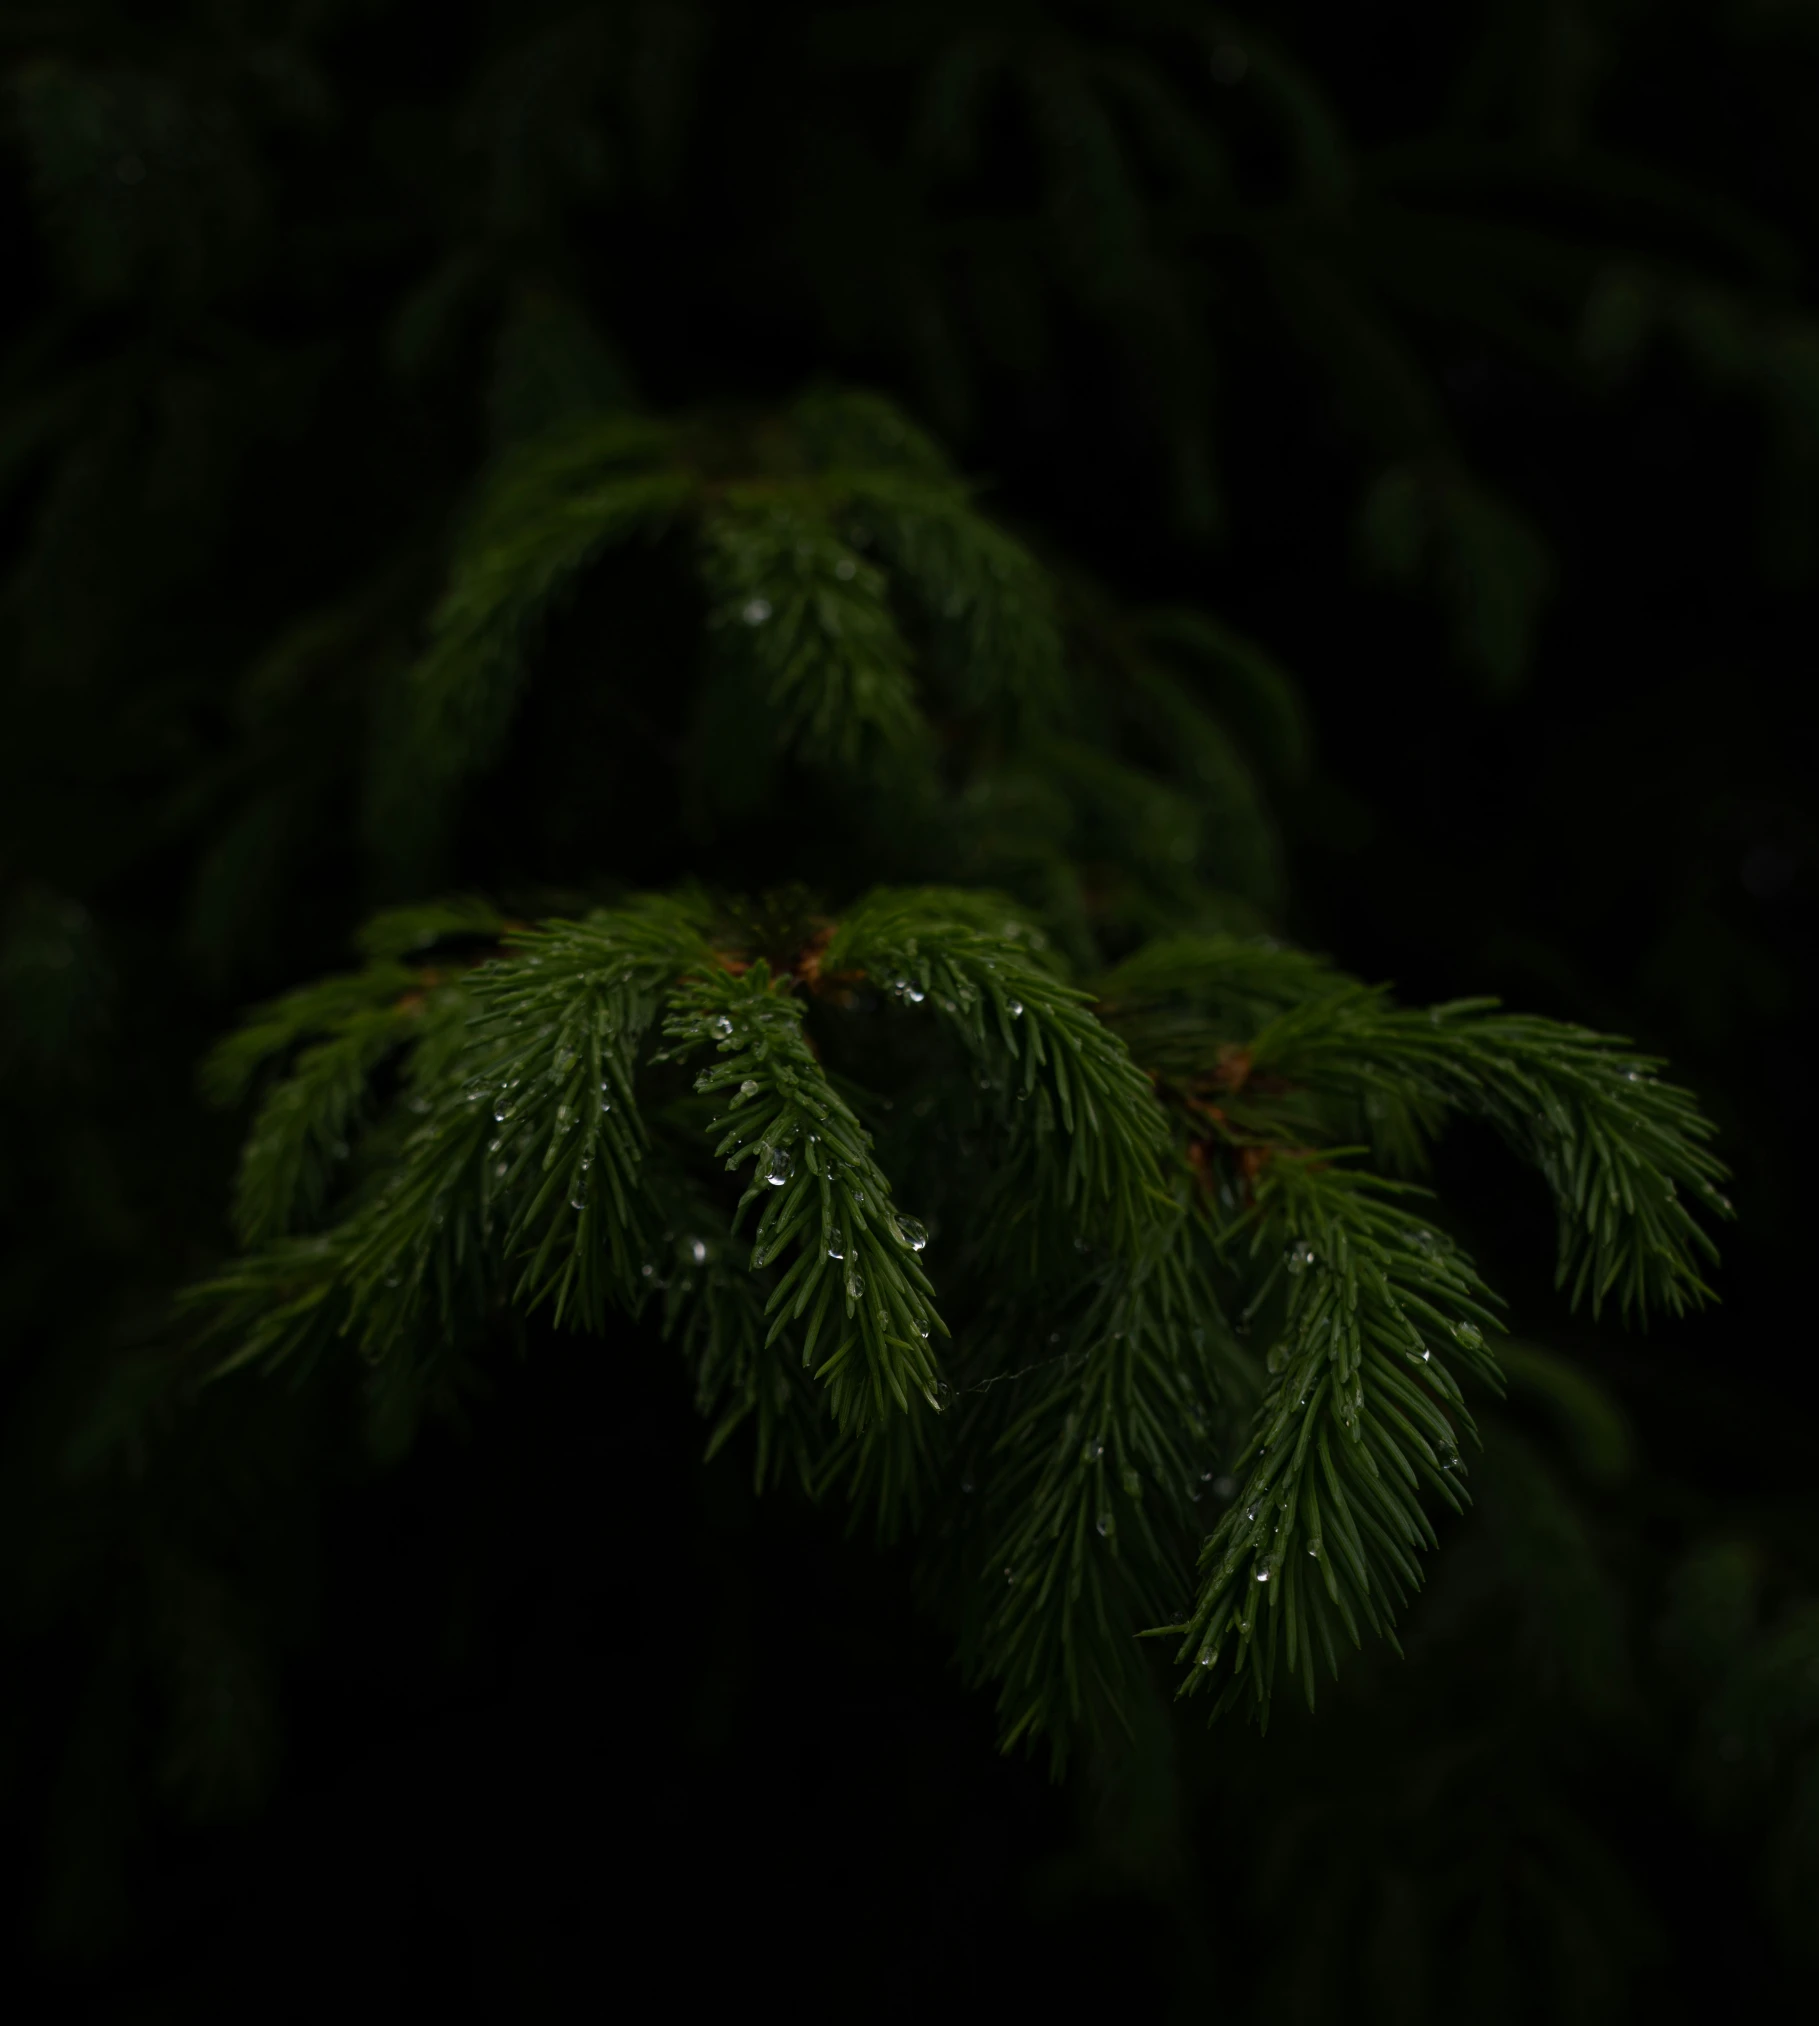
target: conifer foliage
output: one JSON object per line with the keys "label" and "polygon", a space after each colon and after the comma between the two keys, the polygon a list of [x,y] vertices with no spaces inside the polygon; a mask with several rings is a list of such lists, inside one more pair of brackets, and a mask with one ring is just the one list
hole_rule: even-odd
{"label": "conifer foliage", "polygon": [[[527,924],[474,900],[392,911],[366,929],[366,968],[267,1005],[216,1051],[207,1082],[223,1101],[259,1092],[235,1198],[244,1255],[189,1297],[225,1368],[358,1348],[396,1389],[481,1348],[502,1315],[599,1332],[610,1310],[653,1316],[686,1355],[717,1446],[750,1421],[757,1469],[854,1502],[888,1534],[938,1532],[971,1669],[998,1686],[1005,1741],[1044,1739],[1055,1754],[1121,1716],[1146,1631],[1175,1639],[1183,1692],[1266,1716],[1282,1676],[1306,1694],[1368,1633],[1390,1638],[1435,1540],[1433,1513],[1465,1504],[1471,1385],[1497,1391],[1499,1304],[1410,1176],[1451,1117],[1487,1119],[1553,1193],[1567,1296],[1640,1319],[1703,1301],[1722,1176],[1691,1098],[1616,1040],[1472,1001],[1413,1011],[1268,938],[1217,927],[1218,893],[1190,877],[1211,796],[1111,747],[1074,774],[1079,811],[1124,848],[1139,919],[1175,922],[1109,966],[1079,925],[982,881],[745,900],[700,889],[619,898]],[[1032,754],[1166,694],[1177,756],[1211,748],[1225,732],[1159,660],[1123,695],[1070,649],[1058,585],[1027,550],[985,516],[930,442],[879,399],[818,394],[743,440],[769,451],[756,475],[725,475],[738,432],[608,415],[513,452],[481,486],[385,760],[436,828],[493,761],[537,671],[539,626],[606,549],[682,530],[695,566],[705,686],[735,684],[775,752],[963,840],[953,870],[1015,859],[1016,813],[966,820]],[[1159,879],[1126,812],[1155,798],[1180,811],[1188,878]]]}
{"label": "conifer foliage", "polygon": [[[194,1957],[367,1954],[342,1853],[409,1817],[410,1875],[459,1925],[497,1937],[515,2007],[545,1907],[590,1886],[513,1758],[514,1835],[470,1801],[398,1802],[390,1774],[459,1702],[503,1763],[526,1728],[512,1673],[568,1777],[610,1725],[558,1705],[591,1664],[621,1684],[629,1593],[663,1626],[662,1688],[616,1720],[735,1827],[771,1821],[759,1774],[826,1747],[845,1760],[831,1815],[788,1793],[799,1835],[855,1854],[815,1936],[820,1968],[867,1977],[904,1936],[1015,1938],[1029,1851],[975,1890],[951,1859],[970,1822],[1020,1808],[1052,1854],[1056,1795],[956,1740],[972,1725],[1076,1767],[1064,1903],[1129,2011],[1151,1949],[1115,1945],[1129,1891],[1174,1934],[1176,1987],[1246,2018],[1615,2017],[1669,1931],[1672,1968],[1771,1956],[1752,1899],[1806,1952],[1819,1856],[1819,1555],[1798,1334],[1764,1317],[1763,1290],[1806,1311],[1802,992],[1814,849],[1784,671],[1819,555],[1819,321],[1811,298],[1813,9],[1780,3],[1232,9],[1185,0],[488,0],[454,11],[417,0],[60,0],[0,27],[10,266],[0,387],[0,1220],[1,1788],[22,1874],[10,1914],[55,1953],[143,1939],[160,1986],[200,1868],[232,1887]],[[1716,1108],[1737,1182],[1664,1063],[1605,1033],[1343,975],[1312,944],[1361,966],[1643,1033]],[[730,1834],[681,1894],[768,1927],[801,1875],[767,1843],[772,1898]],[[1023,1948],[1017,1987],[1085,2009],[1078,1949]],[[908,1812],[846,1775],[915,1761],[940,1770]],[[670,1686],[690,1674],[739,1711],[703,1746]],[[405,1976],[472,1994],[463,1951],[417,1940]],[[1725,1287],[1730,1320],[1623,1342]],[[1733,1185],[1746,1217],[1721,1281],[1712,1245]],[[271,1807],[270,1839],[190,1833]],[[1595,738],[1564,732],[1560,696],[1609,716]],[[878,1574],[814,1617],[828,1570]],[[931,1653],[957,1653],[977,1692],[950,1699]],[[572,1647],[525,1635],[546,1593]],[[889,1671],[901,1730],[866,1700]]]}

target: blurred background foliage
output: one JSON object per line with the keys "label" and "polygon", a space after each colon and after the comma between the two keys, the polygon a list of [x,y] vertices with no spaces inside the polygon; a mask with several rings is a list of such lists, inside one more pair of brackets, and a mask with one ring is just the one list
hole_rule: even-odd
{"label": "blurred background foliage", "polygon": [[[380,0],[69,0],[5,10],[0,819],[1,1769],[11,1942],[50,2003],[136,2020],[225,2010],[277,1963],[291,1991],[404,2008],[484,1988],[534,2007],[656,1965],[656,1923],[677,1924],[701,1988],[746,1989],[797,1932],[789,1977],[865,1978],[883,2012],[1015,1996],[1181,2017],[1602,2018],[1798,2000],[1819,1926],[1819,1540],[1810,1331],[1814,711],[1807,671],[1819,609],[1818,6],[1795,0],[1541,0],[1224,10],[1153,0],[823,6]],[[377,757],[476,477],[517,443],[600,410],[766,412],[823,376],[880,388],[926,424],[1067,581],[1076,606],[1205,607],[1198,679],[1243,739],[1281,831],[1239,883],[1260,919],[1419,1000],[1479,991],[1632,1035],[1698,1088],[1738,1178],[1721,1313],[1635,1339],[1557,1321],[1544,1205],[1469,1138],[1442,1158],[1467,1241],[1538,1341],[1508,1347],[1513,1386],[1398,1662],[1368,1655],[1318,1715],[1252,1733],[1155,1720],[1062,1788],[990,1752],[990,1709],[960,1691],[898,1565],[701,1452],[681,1378],[647,1342],[539,1346],[449,1401],[403,1469],[359,1445],[350,1380],[174,1393],[167,1298],[224,1248],[234,1129],[197,1102],[195,1064],[247,1001],[341,963],[359,911],[413,889]],[[435,869],[448,881],[659,880],[719,865],[651,786],[666,641],[650,619],[647,721],[615,690],[611,766],[585,822],[525,764],[481,793]],[[815,843],[757,819],[739,873],[800,872]],[[526,735],[547,756],[586,729],[557,717]],[[586,657],[585,610],[555,651]]]}

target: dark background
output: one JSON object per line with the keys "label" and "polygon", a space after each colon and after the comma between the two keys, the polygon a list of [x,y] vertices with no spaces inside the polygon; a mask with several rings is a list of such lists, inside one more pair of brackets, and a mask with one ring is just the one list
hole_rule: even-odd
{"label": "dark background", "polygon": [[[0,529],[7,561],[0,897],[6,908],[1,1784],[15,1974],[40,2012],[148,2021],[263,2006],[756,2000],[907,2016],[1007,2002],[1163,2016],[1693,2016],[1711,2004],[1794,2003],[1810,1982],[1819,1802],[1809,1153],[1819,329],[1811,318],[1819,10],[1794,4],[1277,7],[1261,28],[1193,7],[623,7],[199,4],[8,10]],[[1736,1177],[1717,1311],[1637,1338],[1569,1319],[1553,1296],[1546,1205],[1469,1138],[1443,1157],[1461,1228],[1526,1333],[1579,1353],[1630,1428],[1634,1467],[1602,1478],[1549,1451],[1602,1583],[1579,1649],[1531,1634],[1492,1521],[1452,1528],[1401,1662],[1369,1655],[1314,1721],[1288,1713],[1267,1739],[1180,1724],[1050,1785],[1039,1764],[997,1757],[989,1701],[963,1691],[901,1565],[784,1496],[754,1501],[734,1456],[705,1467],[682,1373],[643,1341],[544,1340],[398,1468],[375,1468],[345,1434],[353,1380],[148,1407],[169,1292],[220,1256],[235,1130],[194,1098],[194,1062],[248,1001],[341,963],[360,910],[390,893],[358,804],[366,685],[434,598],[449,515],[526,382],[508,340],[553,300],[591,322],[588,362],[657,408],[784,399],[822,372],[890,391],[994,482],[998,510],[1129,599],[1202,603],[1265,644],[1304,689],[1315,765],[1277,793],[1291,871],[1285,930],[1415,1001],[1478,993],[1630,1034],[1700,1092]],[[1551,555],[1552,594],[1527,611],[1508,531],[1430,586],[1385,581],[1359,508],[1384,470],[1472,474]],[[1122,187],[1055,79],[1118,67],[1162,79],[1230,157],[1221,193],[1132,167]],[[916,140],[970,36],[1050,88],[993,87],[970,164]],[[359,609],[288,691],[256,674],[300,614]],[[1626,285],[1668,305],[1612,366],[1587,332]],[[226,1693],[229,1749],[198,1771],[181,1738]],[[1331,129],[1347,195],[1332,197],[1292,136]],[[1512,610],[1487,647],[1458,613]]]}

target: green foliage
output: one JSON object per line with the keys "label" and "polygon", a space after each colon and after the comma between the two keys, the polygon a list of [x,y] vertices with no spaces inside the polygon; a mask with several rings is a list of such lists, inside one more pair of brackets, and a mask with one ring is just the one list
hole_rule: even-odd
{"label": "green foliage", "polygon": [[473,773],[503,735],[515,704],[533,629],[572,580],[609,545],[663,525],[689,495],[687,475],[658,463],[668,446],[667,433],[638,418],[614,417],[567,430],[540,445],[510,453],[483,489],[461,541],[447,592],[432,618],[430,647],[410,677],[415,716],[412,756],[429,768],[431,783],[455,785]]}
{"label": "green foliage", "polygon": [[1157,1219],[1161,1127],[1149,1089],[1119,1042],[1091,1016],[1085,995],[1037,961],[1047,938],[982,896],[925,892],[875,894],[842,922],[824,958],[836,974],[848,968],[868,974],[907,1006],[926,1008],[958,1037],[971,1060],[1000,1148],[992,1219],[1004,1252],[1022,1251],[1034,1273],[1065,1224],[1126,1252],[1140,1247]]}
{"label": "green foliage", "polygon": [[[1436,1539],[1428,1504],[1463,1508],[1464,1377],[1496,1389],[1495,1298],[1393,1170],[1416,1168],[1451,1114],[1486,1117],[1553,1187],[1570,1298],[1674,1311],[1707,1294],[1693,1261],[1712,1244],[1676,1192],[1724,1211],[1692,1100],[1600,1036],[1466,1002],[1415,1013],[1264,937],[1173,933],[1134,951],[1088,990],[1063,951],[1092,949],[1090,921],[1042,878],[1024,878],[1031,906],[973,887],[879,889],[828,917],[784,896],[755,910],[653,899],[513,932],[482,902],[398,909],[362,932],[369,967],[271,1004],[211,1058],[207,1087],[231,1103],[277,1064],[242,1156],[236,1228],[253,1251],[194,1297],[237,1366],[352,1337],[370,1359],[433,1362],[507,1308],[588,1330],[651,1305],[690,1360],[717,1447],[753,1419],[760,1482],[787,1470],[817,1493],[839,1486],[897,1533],[935,1509],[958,1448],[984,1483],[955,1576],[967,1664],[998,1685],[1006,1741],[1104,1732],[1143,1694],[1135,1633],[1169,1623],[1197,1558],[1198,1592],[1180,1632],[1186,1689],[1268,1713],[1280,1666],[1312,1701],[1315,1669],[1370,1631],[1390,1638]],[[1227,827],[1211,857],[1241,890],[1267,891],[1267,813],[1229,735],[1157,649],[1228,673],[1278,774],[1301,764],[1293,697],[1265,657],[1212,622],[1175,612],[1131,628],[1095,593],[1082,604],[1080,674],[1069,670],[1053,597],[1029,555],[979,517],[928,441],[877,401],[818,394],[772,436],[610,418],[507,456],[469,521],[416,690],[427,770],[452,784],[503,736],[536,615],[613,540],[698,498],[706,628],[770,713],[777,742],[828,774],[922,768],[939,806],[927,709],[996,726],[971,798],[1031,756],[1071,802],[1051,848],[1121,867],[1099,917],[1127,935],[1192,916],[1210,815]],[[1239,1447],[1237,1497],[1198,1547],[1201,1490]],[[928,1228],[896,1207],[905,1187],[956,1240],[939,1279],[921,1261]],[[727,486],[693,475],[736,452],[771,475]],[[1127,714],[1137,746],[1068,733]],[[1001,857],[1018,833],[999,815],[982,835]],[[670,1066],[714,1054],[683,1090]],[[734,1242],[756,1205],[748,1266]]]}
{"label": "green foliage", "polygon": [[1127,1723],[1149,1688],[1130,1629],[1169,1616],[1194,1539],[1217,1428],[1244,1395],[1243,1374],[1186,1217],[1178,1207],[1141,1260],[1093,1277],[1058,1351],[1027,1376],[993,1441],[984,1583],[1001,1563],[1004,1588],[988,1591],[966,1655],[976,1674],[1001,1683],[998,1704],[1004,1743],[1045,1736],[1059,1746],[1083,1728],[1103,1734]]}
{"label": "green foliage", "polygon": [[1445,1354],[1494,1387],[1499,1376],[1483,1330],[1495,1324],[1490,1293],[1465,1259],[1427,1228],[1390,1183],[1320,1162],[1275,1160],[1255,1197],[1250,1253],[1273,1256],[1252,1303],[1260,1307],[1288,1279],[1286,1310],[1266,1361],[1271,1375],[1239,1496],[1201,1551],[1202,1582],[1179,1658],[1197,1667],[1184,1687],[1215,1683],[1222,1705],[1246,1698],[1266,1717],[1279,1660],[1313,1703],[1316,1660],[1336,1675],[1339,1634],[1358,1644],[1363,1628],[1386,1635],[1419,1580],[1416,1556],[1437,1543],[1419,1496],[1423,1491],[1459,1509],[1460,1436],[1475,1434]]}
{"label": "green foliage", "polygon": [[921,1224],[896,1212],[889,1182],[869,1153],[869,1138],[855,1112],[828,1080],[801,1032],[802,1004],[774,994],[768,968],[761,959],[737,979],[715,974],[687,980],[664,1027],[683,1055],[711,1045],[723,1059],[697,1075],[695,1090],[726,1105],[711,1127],[721,1135],[713,1151],[732,1173],[750,1162],[753,1173],[734,1213],[734,1226],[754,1201],[763,1203],[754,1232],[752,1266],[760,1268],[794,1252],[767,1298],[767,1349],[790,1324],[803,1324],[801,1359],[808,1365],[825,1331],[825,1355],[815,1375],[829,1382],[836,1419],[844,1423],[908,1409],[912,1390],[932,1402],[935,1369],[927,1345],[932,1331],[947,1333],[933,1306],[933,1289],[915,1257],[927,1240]]}
{"label": "green foliage", "polygon": [[[1340,1641],[1389,1636],[1436,1541],[1427,1503],[1464,1508],[1462,1445],[1476,1438],[1461,1378],[1499,1390],[1496,1299],[1410,1186],[1363,1169],[1337,1130],[1365,1114],[1404,1152],[1461,1110],[1490,1118],[1554,1185],[1571,1297],[1678,1308],[1707,1292],[1691,1261],[1711,1241],[1678,1202],[1676,1179],[1722,1210],[1691,1100],[1594,1034],[1469,1003],[1410,1013],[1299,952],[1233,938],[1177,938],[1131,957],[1092,994],[1069,980],[1044,931],[1011,903],[977,890],[878,890],[831,920],[782,899],[755,912],[654,900],[510,935],[506,952],[452,978],[426,966],[404,993],[395,960],[269,1007],[216,1056],[215,1089],[231,1097],[262,1062],[305,1041],[255,1121],[241,1178],[242,1236],[274,1241],[196,1295],[231,1341],[223,1367],[298,1351],[331,1326],[380,1361],[470,1334],[501,1302],[588,1330],[663,1293],[663,1325],[687,1350],[720,1441],[755,1412],[760,1480],[787,1465],[810,1488],[842,1483],[891,1530],[914,1524],[961,1452],[984,1482],[960,1567],[962,1648],[973,1671],[998,1683],[1005,1741],[1104,1730],[1143,1692],[1133,1634],[1168,1620],[1195,1558],[1200,1493],[1251,1411],[1236,1498],[1198,1548],[1199,1587],[1181,1632],[1186,1691],[1268,1714],[1280,1667],[1312,1702],[1316,1663],[1336,1672]],[[864,1120],[907,1102],[913,1126],[888,1137],[910,1160],[958,1132],[970,1153],[931,1188],[955,1243],[951,1274],[923,1267],[928,1228],[899,1209],[900,1187]],[[321,1149],[359,1120],[378,1061],[408,1038],[409,1062],[372,1124],[339,1218],[315,1238],[280,1236],[317,1215],[331,1168]],[[390,951],[486,923],[472,908],[397,916],[366,931],[367,948]],[[743,1285],[732,1242],[759,1205]],[[680,1091],[669,1065],[713,1057]],[[811,1372],[824,1408],[790,1374]]]}
{"label": "green foliage", "polygon": [[1418,1014],[1391,1008],[1381,992],[1359,991],[1285,1011],[1258,1035],[1249,1052],[1252,1074],[1284,1077],[1312,1091],[1350,1094],[1431,1117],[1444,1110],[1471,1111],[1493,1123],[1518,1154],[1538,1165],[1552,1191],[1560,1223],[1559,1281],[1576,1303],[1589,1291],[1594,1315],[1615,1289],[1624,1313],[1646,1318],[1651,1305],[1675,1314],[1709,1295],[1694,1261],[1716,1253],[1677,1193],[1682,1184],[1710,1210],[1729,1211],[1717,1186],[1723,1168],[1699,1145],[1711,1132],[1688,1092],[1658,1080],[1659,1062],[1628,1056],[1626,1042],[1539,1019],[1499,1015],[1490,1001],[1462,1001]]}
{"label": "green foliage", "polygon": [[[1295,1938],[1254,1972],[1277,2012],[1356,2008],[1361,1961],[1387,2017],[1454,2000],[1610,2015],[1600,1964],[1641,1953],[1570,1747],[1549,1767],[1522,1699],[1538,1681],[1622,1760],[1670,1700],[1698,1738],[1684,1785],[1716,1822],[1764,1831],[1776,1901],[1796,1934],[1815,1872],[1810,1570],[1692,1554],[1641,1684],[1629,1677],[1608,1549],[1635,1443],[1585,1364],[1488,1334],[1502,1310],[1413,1178],[1454,1118],[1485,1119],[1552,1190],[1570,1298],[1642,1321],[1704,1300],[1721,1179],[1693,1104],[1620,1043],[1470,1002],[1410,1011],[1286,946],[1283,814],[1332,815],[1294,681],[1221,616],[1126,609],[1059,552],[1096,543],[1108,579],[1219,598],[1214,533],[1253,543],[1224,581],[1281,628],[1280,530],[1309,531],[1289,597],[1337,614],[1297,652],[1369,690],[1383,745],[1338,762],[1355,779],[1417,740],[1318,547],[1350,519],[1364,564],[1447,615],[1453,662],[1508,698],[1534,663],[1561,529],[1516,418],[1553,415],[1575,445],[1648,408],[1657,352],[1767,417],[1770,537],[1790,571],[1811,566],[1818,377],[1796,246],[1626,152],[1650,116],[1606,74],[1658,77],[1659,8],[1499,6],[1462,32],[1448,112],[1404,135],[1430,56],[1380,95],[1340,29],[1181,7],[581,8],[178,10],[161,25],[100,4],[40,11],[11,34],[3,107],[32,219],[0,382],[7,740],[0,984],[9,1426],[75,1484],[14,1520],[94,1675],[72,1724],[65,1841],[130,1845],[121,1757],[149,1685],[170,1720],[162,1783],[198,1816],[243,1806],[271,1777],[277,1696],[261,1616],[299,1578],[256,1554],[254,1515],[340,1480],[335,1375],[358,1350],[370,1442],[390,1466],[502,1356],[571,1329],[680,1356],[717,1451],[905,1542],[1008,1740],[1165,1754],[1146,1630],[1180,1640],[1193,1706],[1269,1711],[1368,1631],[1409,1641],[1413,1672],[1355,1657],[1315,1726],[1277,1715],[1233,1904]],[[190,1068],[224,1006],[336,961],[350,921],[399,896],[359,937],[360,969],[269,1001],[204,1066],[206,1093],[245,1114],[230,1258],[212,1267],[227,1153],[189,1114]],[[286,1370],[205,1392],[201,1438],[160,1318],[202,1260],[189,1314],[216,1365]],[[1789,10],[1750,8],[1661,41],[1712,102],[1704,36],[1760,35],[1778,72]],[[904,403],[827,387],[773,413],[775,389],[834,363],[894,387]],[[905,408],[1005,474],[1018,526]],[[816,890],[757,910],[674,881]],[[1427,922],[1436,967],[1481,961],[1457,920]],[[1679,1553],[1653,1502],[1625,1572]],[[1731,957],[1663,974],[1714,1002]]]}
{"label": "green foliage", "polygon": [[714,604],[710,618],[751,655],[766,704],[778,715],[783,742],[814,763],[852,768],[878,750],[907,749],[925,734],[909,674],[908,651],[887,603],[885,574],[856,555],[814,511],[766,490],[732,490],[707,525],[707,582]]}

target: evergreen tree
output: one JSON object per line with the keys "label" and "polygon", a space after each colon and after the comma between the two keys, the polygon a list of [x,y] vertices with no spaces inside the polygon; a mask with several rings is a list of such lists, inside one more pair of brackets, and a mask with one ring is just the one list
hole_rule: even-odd
{"label": "evergreen tree", "polygon": [[[1170,1922],[1156,2001],[1328,2013],[1600,2016],[1651,1996],[1666,1904],[1636,1826],[1663,1784],[1717,1853],[1740,1823],[1776,1944],[1798,1965],[1819,1870],[1819,1660],[1805,1507],[1743,1532],[1644,1476],[1600,1345],[1708,1302],[1730,1178],[1706,1115],[1654,1046],[1475,995],[1414,1004],[1319,952],[1335,938],[1293,893],[1292,857],[1348,820],[1303,689],[1206,581],[1277,462],[1234,390],[1248,383],[1339,418],[1299,486],[1329,553],[1434,604],[1445,630],[1414,638],[1465,697],[1520,697],[1562,569],[1546,514],[1480,468],[1433,356],[1516,362],[1592,413],[1678,363],[1767,417],[1755,563],[1796,597],[1811,544],[1818,339],[1789,246],[1748,211],[1602,145],[1593,117],[1661,34],[1584,7],[1505,11],[1450,52],[1451,114],[1418,142],[1395,107],[1345,103],[1349,31],[1180,6],[728,10],[659,3],[515,8],[83,9],[10,29],[15,248],[39,289],[10,332],[0,468],[12,503],[3,947],[13,1617],[34,1660],[8,1721],[37,1929],[55,1962],[156,1926],[130,1852],[159,1812],[230,1824],[310,1785],[284,1756],[378,1653],[387,1591],[446,1580],[447,1610],[393,1667],[407,1685],[439,1644],[495,1658],[540,1649],[512,1624],[475,1491],[509,1453],[507,1554],[652,1562],[654,1593],[681,1578],[579,1447],[683,1374],[707,1457],[699,1497],[761,1496],[727,1528],[887,1590],[889,1637],[957,1656],[974,1705],[1102,1811],[1080,1847]],[[1550,1201],[1554,1300],[1536,1285],[1521,1183],[1480,1183],[1493,1139]],[[1195,1857],[1185,1795],[1211,1791],[1251,1861]],[[621,1621],[608,1667],[672,1665]],[[1440,914],[1417,887],[1395,899],[1417,940]],[[1394,672],[1371,677],[1379,715],[1411,708]],[[690,1664],[739,1680],[716,1635]],[[546,1657],[532,1707],[564,1700]]]}

